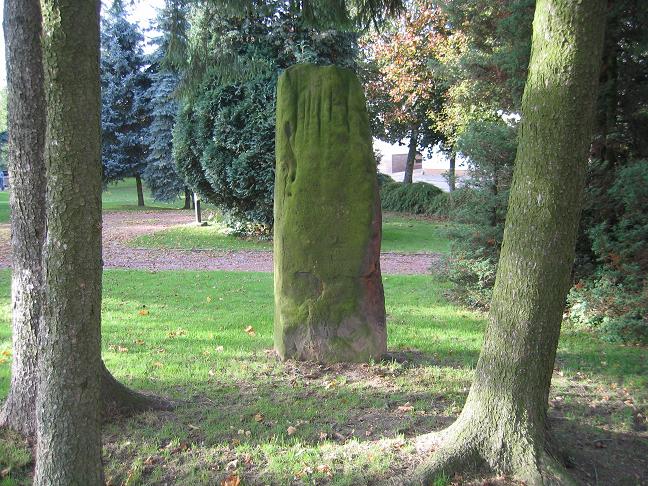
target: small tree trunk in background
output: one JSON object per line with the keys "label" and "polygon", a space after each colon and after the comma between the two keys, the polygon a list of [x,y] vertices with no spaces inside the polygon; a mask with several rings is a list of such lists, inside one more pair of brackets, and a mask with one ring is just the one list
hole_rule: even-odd
{"label": "small tree trunk in background", "polygon": [[43,255],[45,290],[38,365],[37,430],[35,485],[104,485],[101,452],[100,391],[101,353],[101,190],[101,155],[99,49],[99,0],[41,0],[43,19],[43,44],[47,105],[46,159],[48,184],[47,203],[47,235]]}
{"label": "small tree trunk in background", "polygon": [[418,127],[413,127],[411,131],[410,136],[409,148],[407,157],[405,170],[403,182],[405,184],[411,184],[413,180],[413,175],[414,167],[416,159],[417,152],[418,138]]}
{"label": "small tree trunk in background", "polygon": [[449,173],[449,191],[451,192],[455,191],[456,187],[456,153],[453,149],[450,154]]}
{"label": "small tree trunk in background", "polygon": [[41,253],[45,234],[45,164],[43,155],[45,130],[45,102],[41,45],[41,16],[39,0],[4,0],[4,19],[5,51],[7,60],[8,118],[9,146],[8,151],[8,168],[11,175],[12,291],[12,323],[13,353],[10,391],[0,415],[0,425],[7,426],[29,437],[35,433],[36,376],[38,353],[37,338],[41,315],[42,281]]}
{"label": "small tree trunk in background", "polygon": [[142,182],[141,178],[139,174],[136,174],[135,177],[137,193],[138,201],[138,207],[144,207],[145,205],[143,189]]}
{"label": "small tree trunk in background", "polygon": [[194,193],[194,197],[195,217],[195,222],[198,224],[202,223],[202,221],[200,199],[197,193]]}
{"label": "small tree trunk in background", "polygon": [[184,194],[184,204],[183,209],[187,210],[192,208],[192,192],[187,189],[185,189]]}
{"label": "small tree trunk in background", "polygon": [[606,0],[575,2],[571,0],[538,0],[534,19],[532,53],[522,106],[522,122],[502,248],[486,334],[468,399],[460,416],[452,426],[441,434],[442,445],[432,454],[431,461],[419,469],[414,483],[430,484],[441,472],[449,475],[481,463],[499,474],[511,475],[529,485],[567,484],[572,482],[563,467],[548,451],[546,414],[548,397],[566,294],[569,288],[592,126],[605,23]]}

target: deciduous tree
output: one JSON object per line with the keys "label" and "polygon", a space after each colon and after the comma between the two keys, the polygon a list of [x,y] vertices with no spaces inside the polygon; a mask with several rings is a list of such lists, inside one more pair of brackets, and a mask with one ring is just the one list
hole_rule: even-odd
{"label": "deciduous tree", "polygon": [[565,0],[538,0],[533,27],[532,56],[522,104],[522,123],[501,256],[484,343],[466,405],[457,421],[439,435],[443,443],[417,472],[413,482],[429,484],[439,473],[449,473],[483,463],[496,472],[513,475],[531,485],[570,483],[569,475],[552,453],[547,437],[547,402],[566,294],[569,287],[595,105],[605,22],[605,0],[591,0],[578,3]]}

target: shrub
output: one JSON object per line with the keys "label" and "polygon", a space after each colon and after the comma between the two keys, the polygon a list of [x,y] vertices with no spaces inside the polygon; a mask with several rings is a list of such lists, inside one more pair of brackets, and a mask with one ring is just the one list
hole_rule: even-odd
{"label": "shrub", "polygon": [[[590,222],[586,231],[596,267],[594,272],[581,280],[571,292],[568,301],[571,321],[595,330],[604,338],[611,341],[648,343],[648,249],[648,161],[640,160],[628,164],[617,171],[613,182],[606,191],[590,191],[586,213],[593,209],[605,211],[605,218],[600,222]],[[601,209],[602,201],[605,207]]]}
{"label": "shrub", "polygon": [[381,185],[381,202],[383,210],[390,211],[414,214],[433,214],[432,209],[436,206],[435,198],[443,193],[442,190],[433,185],[422,182],[418,182],[410,184],[394,183],[388,183]]}
{"label": "shrub", "polygon": [[389,175],[378,172],[377,175],[379,189],[386,185],[391,184],[397,184],[397,182],[392,179]]}

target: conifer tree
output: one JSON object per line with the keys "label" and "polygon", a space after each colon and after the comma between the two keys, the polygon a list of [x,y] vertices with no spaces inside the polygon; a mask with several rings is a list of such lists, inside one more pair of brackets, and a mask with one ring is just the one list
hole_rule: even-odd
{"label": "conifer tree", "polygon": [[115,0],[102,21],[101,44],[102,140],[103,180],[107,182],[117,181],[129,177],[135,177],[138,191],[138,205],[143,207],[144,201],[141,178],[146,165],[146,146],[144,142],[147,122],[146,91],[151,83],[143,68],[146,62],[142,47],[144,39],[137,26],[127,20],[126,13],[122,0]]}
{"label": "conifer tree", "polygon": [[[173,129],[178,109],[177,92],[180,76],[168,58],[172,42],[182,43],[184,39],[182,35],[177,35],[177,32],[187,32],[186,9],[176,0],[167,0],[165,7],[160,13],[157,20],[157,28],[161,33],[153,42],[157,47],[150,57],[150,66],[147,71],[151,80],[151,85],[146,93],[150,121],[145,134],[145,142],[147,146],[146,168],[143,173],[144,179],[156,200],[169,201],[175,199],[182,193],[187,194],[188,190],[183,178],[178,174],[172,151]],[[185,206],[188,210],[188,201],[185,197]]]}

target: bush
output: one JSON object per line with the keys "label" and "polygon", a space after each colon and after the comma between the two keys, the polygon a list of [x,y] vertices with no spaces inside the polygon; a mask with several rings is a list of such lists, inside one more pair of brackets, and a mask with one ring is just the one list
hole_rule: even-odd
{"label": "bush", "polygon": [[397,184],[397,182],[388,175],[378,172],[377,175],[379,189],[386,185],[393,184]]}
{"label": "bush", "polygon": [[387,211],[400,212],[414,214],[436,214],[434,209],[438,204],[434,199],[443,193],[443,191],[435,186],[424,182],[418,182],[410,184],[406,184],[394,182],[392,183],[388,182],[381,185],[381,202],[383,210]]}
{"label": "bush", "polygon": [[589,191],[586,215],[594,210],[605,211],[605,217],[600,223],[590,220],[586,232],[596,268],[592,274],[586,276],[571,291],[568,301],[571,321],[595,330],[605,339],[611,341],[648,343],[648,234],[648,160],[638,160],[623,167],[614,174],[614,181],[606,191]]}

